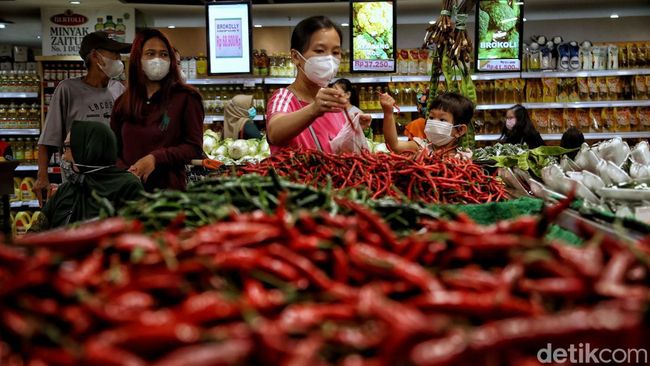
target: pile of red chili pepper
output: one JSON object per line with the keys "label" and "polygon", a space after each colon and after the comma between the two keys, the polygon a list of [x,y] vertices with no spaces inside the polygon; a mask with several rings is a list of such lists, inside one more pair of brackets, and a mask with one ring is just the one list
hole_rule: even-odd
{"label": "pile of red chili pepper", "polygon": [[542,218],[526,217],[481,227],[462,215],[451,221],[422,221],[418,231],[398,238],[385,223],[367,209],[349,201],[338,201],[357,214],[344,216],[303,212],[289,213],[280,205],[275,215],[258,212],[240,215],[195,230],[181,231],[175,227],[146,236],[138,223],[113,218],[66,230],[51,231],[22,238],[14,245],[0,245],[0,365],[529,365],[540,365],[535,354],[550,343],[555,347],[589,342],[592,347],[637,348],[647,347],[650,276],[650,240],[627,244],[580,227],[589,244],[580,248],[541,239],[546,226],[567,204],[547,210]]}
{"label": "pile of red chili pepper", "polygon": [[331,184],[334,189],[363,188],[370,190],[373,199],[391,197],[397,200],[407,200],[430,203],[456,204],[461,203],[482,203],[499,201],[505,198],[505,189],[503,184],[494,177],[487,175],[483,169],[468,159],[458,158],[424,150],[412,156],[396,154],[373,154],[365,151],[360,154],[349,154],[335,155],[312,150],[304,151],[286,150],[261,162],[243,167],[239,170],[239,174],[255,173],[266,176],[272,168],[277,174],[295,182],[321,187]]}

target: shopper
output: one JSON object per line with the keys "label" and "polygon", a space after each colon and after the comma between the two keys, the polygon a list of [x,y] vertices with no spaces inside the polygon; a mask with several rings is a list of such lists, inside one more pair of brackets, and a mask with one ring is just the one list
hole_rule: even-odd
{"label": "shopper", "polygon": [[344,97],[346,100],[346,110],[349,116],[353,118],[358,114],[363,113],[363,111],[358,107],[359,103],[359,97],[357,92],[350,81],[349,79],[341,78],[334,82],[331,86],[335,88],[344,93]]}
{"label": "shopper", "polygon": [[[576,149],[581,147],[585,140],[583,133],[575,127],[573,126],[566,130],[563,134],[561,138],[560,146],[566,149]],[[567,153],[567,156],[574,160],[578,152],[578,150]]]}
{"label": "shopper", "polygon": [[[383,132],[386,144],[393,152],[400,153],[409,151],[413,152],[426,148],[454,153],[458,152],[465,156],[472,156],[464,151],[459,151],[458,144],[459,139],[466,133],[474,111],[474,105],[469,99],[456,93],[446,93],[438,96],[433,102],[426,122],[421,127],[421,131],[413,127],[416,137],[409,137],[409,141],[399,141],[393,115],[394,98],[387,94],[381,94],[380,101],[384,114]],[[425,138],[417,137],[425,135]]]}
{"label": "shopper", "polygon": [[529,116],[527,109],[521,105],[518,104],[507,110],[506,115],[506,120],[504,124],[500,141],[511,144],[521,144],[525,143],[531,150],[545,144],[541,136],[535,127]]}
{"label": "shopper", "polygon": [[127,90],[116,102],[111,121],[111,126],[117,137],[118,145],[118,166],[125,168],[142,179],[146,191],[166,188],[184,190],[186,186],[185,164],[202,157],[202,140],[204,112],[201,96],[195,89],[183,83],[180,79],[173,49],[167,37],[160,30],[150,29],[143,29],[137,35],[134,41],[129,61],[129,81]]}
{"label": "shopper", "polygon": [[[342,31],[329,18],[322,16],[314,16],[303,20],[294,28],[291,39],[291,52],[292,62],[297,66],[298,74],[294,82],[286,88],[278,89],[269,99],[267,107],[267,137],[273,154],[284,148],[293,148],[316,149],[327,152],[333,152],[330,143],[338,134],[348,119],[345,114],[347,103],[344,93],[337,89],[327,86],[337,73],[341,57]],[[371,115],[363,115],[360,119],[362,128],[367,128],[371,121]]]}
{"label": "shopper", "polygon": [[100,210],[106,205],[101,201],[105,200],[111,204],[113,209],[119,209],[126,201],[138,198],[143,189],[139,179],[132,174],[116,167],[117,153],[116,137],[106,123],[74,121],[63,145],[62,165],[68,165],[74,174],[67,179],[47,201],[43,209],[45,221],[41,221],[34,225],[34,231],[58,227],[79,221],[91,219],[99,216]]}
{"label": "shopper", "polygon": [[224,138],[241,139],[258,139],[262,136],[260,131],[254,123],[254,119],[256,116],[256,110],[253,106],[253,96],[249,95],[237,95],[226,103],[224,110]]}
{"label": "shopper", "polygon": [[33,189],[38,198],[42,202],[42,190],[49,188],[48,166],[51,158],[55,151],[60,150],[73,121],[78,120],[109,123],[114,101],[124,92],[124,87],[120,82],[111,79],[121,76],[124,66],[120,58],[120,53],[129,53],[132,44],[118,42],[109,38],[106,32],[95,32],[87,35],[82,40],[79,53],[87,70],[87,76],[67,79],[59,83],[54,92],[48,107],[48,111],[38,144],[38,175]]}

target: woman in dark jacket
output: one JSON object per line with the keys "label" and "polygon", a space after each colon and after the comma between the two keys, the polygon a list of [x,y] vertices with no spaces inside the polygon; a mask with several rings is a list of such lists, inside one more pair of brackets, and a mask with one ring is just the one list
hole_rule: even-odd
{"label": "woman in dark jacket", "polygon": [[545,144],[530,118],[526,108],[518,104],[508,110],[506,114],[506,121],[502,131],[501,142],[513,144],[519,144],[526,143],[529,148],[532,149],[545,145]]}

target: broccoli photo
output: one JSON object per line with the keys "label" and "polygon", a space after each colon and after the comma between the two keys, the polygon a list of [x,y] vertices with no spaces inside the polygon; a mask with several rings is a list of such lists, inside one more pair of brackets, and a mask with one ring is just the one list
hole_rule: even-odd
{"label": "broccoli photo", "polygon": [[490,20],[490,18],[489,14],[484,11],[480,9],[479,10],[479,30],[480,34],[484,34],[487,33],[488,28]]}
{"label": "broccoli photo", "polygon": [[517,22],[517,18],[518,12],[508,5],[507,1],[505,2],[493,2],[488,4],[484,7],[490,19],[490,29],[497,29],[500,31],[509,31],[516,26]]}

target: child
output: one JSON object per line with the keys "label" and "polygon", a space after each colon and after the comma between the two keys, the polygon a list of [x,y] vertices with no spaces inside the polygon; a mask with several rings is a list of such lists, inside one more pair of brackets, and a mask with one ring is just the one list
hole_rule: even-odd
{"label": "child", "polygon": [[[394,99],[389,94],[382,94],[380,100],[384,114],[383,132],[386,145],[394,152],[399,153],[407,151],[417,151],[429,147],[436,150],[456,151],[459,139],[466,133],[474,111],[474,105],[470,100],[456,93],[446,93],[439,96],[434,100],[426,122],[419,125],[420,132],[412,135],[426,136],[427,138],[413,137],[408,141],[398,141],[397,132],[393,116]],[[411,130],[418,129],[418,126],[412,126]]]}

